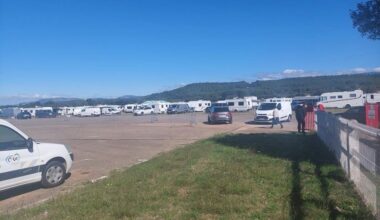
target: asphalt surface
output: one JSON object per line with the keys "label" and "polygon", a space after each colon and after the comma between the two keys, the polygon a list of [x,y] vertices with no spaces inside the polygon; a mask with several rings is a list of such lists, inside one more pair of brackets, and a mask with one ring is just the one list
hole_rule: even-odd
{"label": "asphalt surface", "polygon": [[8,120],[13,124],[35,140],[42,142],[60,143],[70,145],[75,155],[75,159],[70,176],[63,185],[49,189],[41,188],[39,184],[33,184],[6,191],[0,193],[0,212],[11,212],[17,209],[36,205],[62,193],[68,192],[83,185],[83,183],[96,181],[105,177],[113,170],[126,168],[150,159],[159,154],[220,133],[285,132],[294,131],[295,127],[294,122],[284,124],[284,129],[275,128],[270,130],[269,125],[257,125],[250,123],[253,119],[253,112],[246,112],[242,113],[233,113],[233,124],[223,124],[211,125],[207,124],[207,113],[194,113],[174,115],[134,116],[130,114],[89,118],[63,117],[51,119]]}

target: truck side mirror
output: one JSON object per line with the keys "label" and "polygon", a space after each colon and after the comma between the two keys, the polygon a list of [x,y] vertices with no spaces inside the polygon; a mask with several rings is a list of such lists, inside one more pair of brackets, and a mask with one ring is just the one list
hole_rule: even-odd
{"label": "truck side mirror", "polygon": [[32,138],[28,138],[26,142],[27,146],[27,148],[31,153],[33,150],[33,139]]}

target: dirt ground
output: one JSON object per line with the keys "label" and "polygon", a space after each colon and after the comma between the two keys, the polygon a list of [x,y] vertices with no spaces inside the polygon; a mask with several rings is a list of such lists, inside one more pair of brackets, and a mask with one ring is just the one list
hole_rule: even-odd
{"label": "dirt ground", "polygon": [[208,125],[205,121],[207,120],[207,113],[194,113],[175,115],[134,116],[129,114],[125,114],[114,116],[105,116],[93,118],[64,117],[52,119],[8,120],[37,141],[67,144],[71,146],[75,155],[75,159],[70,176],[63,185],[49,189],[41,188],[39,184],[33,184],[0,193],[0,212],[9,212],[21,208],[35,205],[45,201],[61,193],[67,192],[88,182],[95,181],[109,175],[110,171],[117,169],[125,168],[150,159],[158,154],[220,133],[282,132],[295,131],[295,122],[285,123],[283,129],[269,129],[269,125],[257,125],[250,123],[253,119],[253,112],[246,112],[242,113],[233,113],[233,124]]}

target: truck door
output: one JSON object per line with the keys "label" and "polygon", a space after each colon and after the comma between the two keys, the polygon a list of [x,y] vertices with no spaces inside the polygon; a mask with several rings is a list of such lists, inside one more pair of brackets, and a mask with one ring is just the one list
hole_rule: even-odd
{"label": "truck door", "polygon": [[31,182],[37,181],[41,176],[39,173],[41,168],[40,163],[38,149],[34,148],[32,149],[28,149],[27,144],[27,140],[22,136],[11,128],[1,125],[0,126],[0,190],[19,185],[25,184]]}

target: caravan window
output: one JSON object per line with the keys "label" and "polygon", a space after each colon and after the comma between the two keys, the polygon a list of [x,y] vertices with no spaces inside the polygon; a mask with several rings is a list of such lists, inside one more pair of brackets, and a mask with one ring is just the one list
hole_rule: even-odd
{"label": "caravan window", "polygon": [[244,106],[244,102],[238,102],[239,107],[240,106]]}
{"label": "caravan window", "polygon": [[228,106],[234,106],[235,103],[233,102],[228,102]]}
{"label": "caravan window", "polygon": [[355,98],[356,96],[356,94],[350,94],[351,99],[352,98]]}
{"label": "caravan window", "polygon": [[339,99],[343,98],[342,95],[338,95],[338,98],[341,98]]}
{"label": "caravan window", "polygon": [[201,107],[202,105],[200,102],[198,106]]}
{"label": "caravan window", "polygon": [[327,97],[326,96],[322,96],[320,99],[320,101],[326,101],[327,99]]}
{"label": "caravan window", "polygon": [[372,95],[374,94],[370,95],[370,99],[374,99],[374,95]]}
{"label": "caravan window", "polygon": [[336,96],[330,96],[330,99],[336,99]]}

